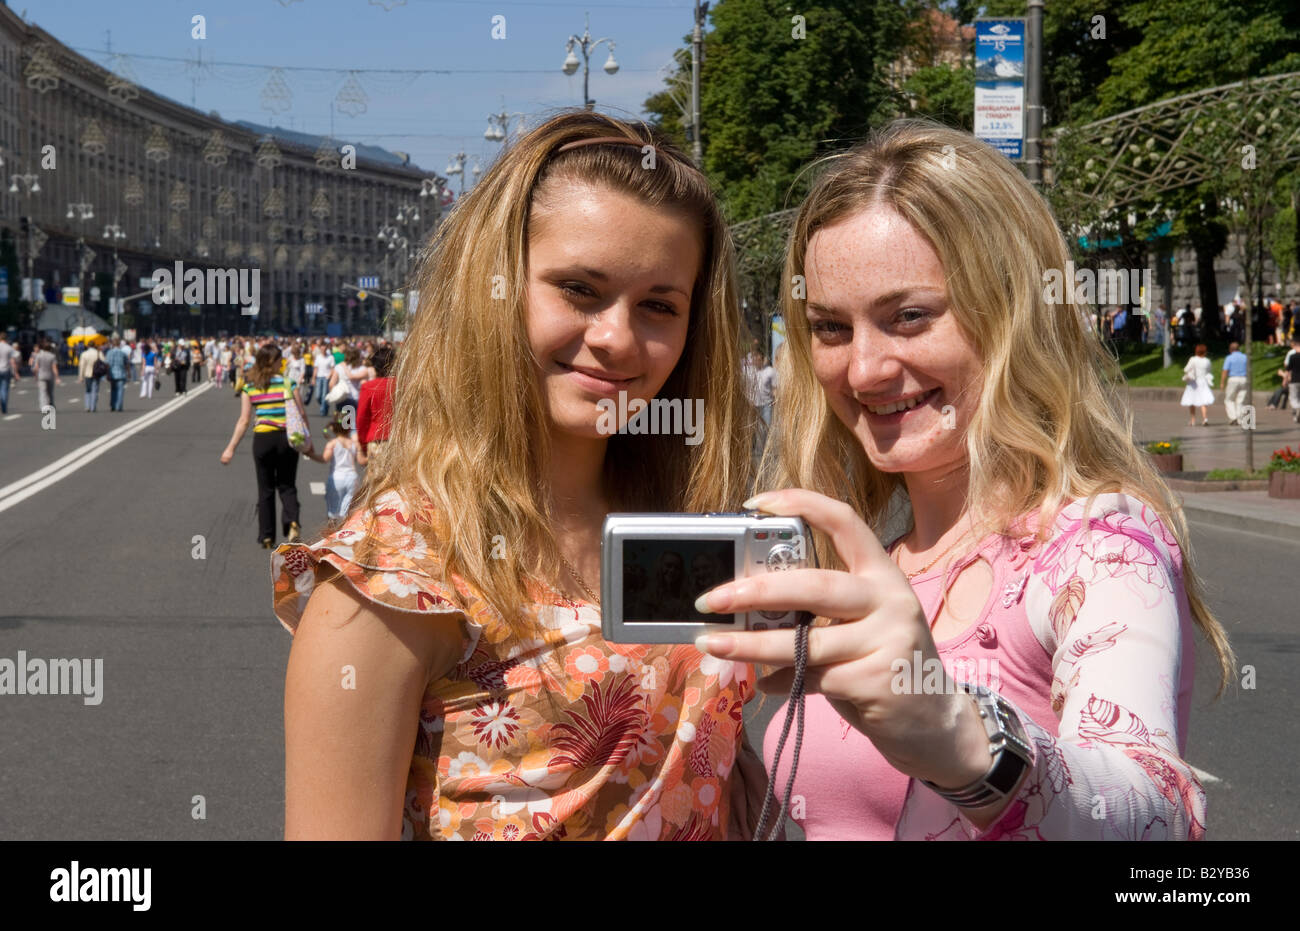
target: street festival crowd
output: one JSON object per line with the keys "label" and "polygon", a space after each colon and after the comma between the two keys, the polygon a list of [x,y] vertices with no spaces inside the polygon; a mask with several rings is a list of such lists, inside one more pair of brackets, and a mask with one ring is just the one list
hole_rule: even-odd
{"label": "street festival crowd", "polygon": [[[609,510],[733,510],[804,516],[819,537],[819,569],[682,594],[706,615],[804,607],[819,618],[809,646],[808,729],[797,779],[787,760],[769,774],[802,801],[792,815],[810,839],[1200,839],[1206,836],[1205,791],[1185,759],[1196,639],[1203,639],[1225,684],[1236,664],[1221,623],[1209,612],[1188,546],[1188,529],[1175,499],[1104,394],[1105,339],[1196,339],[1197,314],[1159,309],[1139,329],[1118,313],[1045,315],[1035,300],[1018,301],[994,269],[1020,269],[1016,294],[1034,294],[1045,268],[1065,268],[1066,245],[1042,199],[1007,160],[967,134],[903,120],[856,148],[819,177],[794,223],[786,268],[808,273],[807,306],[785,300],[787,333],[776,368],[756,348],[743,359],[729,283],[734,260],[713,192],[693,164],[671,146],[637,126],[591,113],[564,114],[535,129],[506,152],[449,220],[432,259],[433,310],[450,332],[420,314],[407,341],[271,338],[122,343],[85,351],[77,363],[92,411],[107,375],[118,411],[126,384],[138,382],[140,397],[171,376],[178,394],[205,378],[238,394],[242,412],[220,461],[230,463],[245,432],[254,430],[259,542],[276,547],[274,495],[286,540],[271,557],[274,613],[296,639],[286,683],[286,838],[719,839],[754,836],[766,824],[773,793],[762,760],[744,738],[741,710],[755,692],[755,663],[787,667],[764,682],[780,692],[796,661],[789,631],[736,632],[675,646],[627,646],[600,637],[599,524]],[[698,390],[713,399],[700,449],[592,439],[588,393],[626,382],[653,398],[659,390]],[[529,263],[525,327],[505,303],[478,299],[475,243],[494,237],[506,255],[523,255],[524,225],[496,212],[502,200],[526,195]],[[363,712],[311,686],[356,650],[393,671]],[[327,528],[317,540],[303,538],[295,484],[299,454],[330,465]],[[957,690],[901,687],[868,660],[885,648],[964,674]],[[600,288],[632,296],[636,324],[588,323]],[[886,327],[895,377],[861,357],[853,327]],[[1295,302],[1255,329],[1271,342],[1296,338]],[[403,370],[403,404],[394,408],[390,385],[398,352],[428,359],[437,345],[455,350]],[[961,593],[952,581],[968,567],[992,576],[989,600]],[[541,472],[506,434],[546,431]],[[968,336],[970,305],[999,317],[978,351]],[[751,448],[729,442],[771,426],[758,486]],[[912,511],[901,535],[877,539],[900,493]],[[488,558],[502,520],[529,546]],[[1029,340],[1021,315],[1054,321],[1053,341]],[[984,218],[1012,213],[1029,234],[1019,240]],[[358,486],[357,469],[385,455],[381,482]],[[303,426],[310,409],[328,419],[321,449]],[[967,168],[948,184],[939,152],[957,152]],[[766,760],[785,739],[777,713],[763,745]],[[638,170],[645,145],[658,147],[663,172]],[[942,400],[964,430],[936,430]],[[1022,362],[991,373],[979,351]],[[59,376],[47,345],[30,362]],[[889,289],[910,282],[896,321]],[[1033,417],[1004,398],[1033,398]],[[953,468],[970,470],[960,487],[947,480]],[[552,217],[594,215],[580,223],[556,224]]]}

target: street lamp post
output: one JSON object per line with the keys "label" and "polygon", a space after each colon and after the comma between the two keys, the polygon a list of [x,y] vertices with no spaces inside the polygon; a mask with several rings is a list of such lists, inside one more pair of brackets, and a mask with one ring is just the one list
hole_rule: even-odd
{"label": "street lamp post", "polygon": [[[462,151],[453,156],[447,167],[446,172],[449,176],[460,176],[460,196],[464,196],[464,178],[467,155]],[[479,164],[477,156],[474,156],[474,163],[471,170],[476,182],[482,170]]]}
{"label": "street lamp post", "polygon": [[519,120],[521,125],[526,115],[520,112],[507,113],[504,108],[504,97],[501,111],[496,114],[489,114],[487,118],[489,123],[488,129],[484,132],[484,137],[487,141],[501,143],[509,137],[510,131],[509,123],[513,120]]}
{"label": "street lamp post", "polygon": [[463,196],[464,192],[464,169],[467,157],[462,150],[453,156],[447,167],[446,172],[447,176],[460,176],[460,195]]}
{"label": "street lamp post", "polygon": [[589,15],[585,20],[584,32],[582,36],[571,35],[566,42],[566,57],[562,66],[563,73],[571,76],[576,72],[579,65],[578,59],[574,53],[575,45],[581,49],[583,57],[583,85],[584,107],[589,110],[593,109],[595,101],[589,97],[589,56],[602,43],[608,44],[609,56],[602,69],[612,77],[620,68],[614,57],[615,41],[607,36],[593,41],[589,32]]}
{"label": "street lamp post", "polygon": [[[26,261],[30,306],[34,308],[39,305],[40,299],[35,292],[34,269],[34,257],[36,249],[32,243],[34,222],[29,210],[26,225]],[[38,176],[32,173],[18,174],[11,174],[11,182],[8,192],[14,194],[20,193],[19,182],[23,183],[22,192],[26,198],[41,191]],[[33,310],[33,325],[35,315]]]}
{"label": "street lamp post", "polygon": [[120,316],[117,299],[118,283],[125,272],[126,266],[121,263],[118,257],[118,243],[127,238],[121,227],[116,222],[105,226],[103,233],[104,238],[113,242],[113,275],[112,302],[114,329],[114,335],[120,335]]}
{"label": "street lamp post", "polygon": [[84,310],[87,296],[84,286],[84,276],[93,259],[93,252],[85,245],[84,223],[94,217],[93,210],[93,205],[87,202],[68,203],[66,218],[77,221],[82,232],[78,238],[78,247],[79,269],[77,281],[80,294],[78,303],[79,311],[80,327],[84,329]]}

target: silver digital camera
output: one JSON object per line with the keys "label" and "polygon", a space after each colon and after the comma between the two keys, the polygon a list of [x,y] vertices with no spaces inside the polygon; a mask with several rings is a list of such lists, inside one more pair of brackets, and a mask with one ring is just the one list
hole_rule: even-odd
{"label": "silver digital camera", "polygon": [[601,607],[603,637],[615,643],[692,643],[700,635],[707,632],[788,628],[796,626],[797,612],[748,612],[736,614],[700,614],[693,605],[699,596],[732,579],[808,566],[811,541],[802,519],[750,513],[610,513],[605,519],[602,535]]}

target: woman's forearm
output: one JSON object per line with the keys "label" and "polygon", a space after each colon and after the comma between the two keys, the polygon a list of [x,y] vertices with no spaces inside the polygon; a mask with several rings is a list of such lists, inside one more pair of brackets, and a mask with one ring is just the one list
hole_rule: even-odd
{"label": "woman's forearm", "polygon": [[241,419],[237,424],[227,448],[233,450],[238,446],[241,441],[243,436],[247,429],[248,422]]}

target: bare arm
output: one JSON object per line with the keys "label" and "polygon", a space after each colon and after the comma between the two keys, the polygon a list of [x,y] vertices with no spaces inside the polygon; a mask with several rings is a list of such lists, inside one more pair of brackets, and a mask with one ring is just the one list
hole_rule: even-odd
{"label": "bare arm", "polygon": [[233,458],[235,450],[240,442],[251,420],[252,412],[252,405],[249,396],[245,393],[241,393],[241,412],[230,441],[221,458],[222,464],[228,464]]}
{"label": "bare arm", "polygon": [[400,837],[405,784],[418,728],[421,701],[428,682],[450,669],[459,657],[461,638],[457,614],[416,614],[385,608],[362,599],[346,582],[336,579],[320,585],[310,598],[292,644],[285,683],[285,840],[349,839],[394,841]]}

